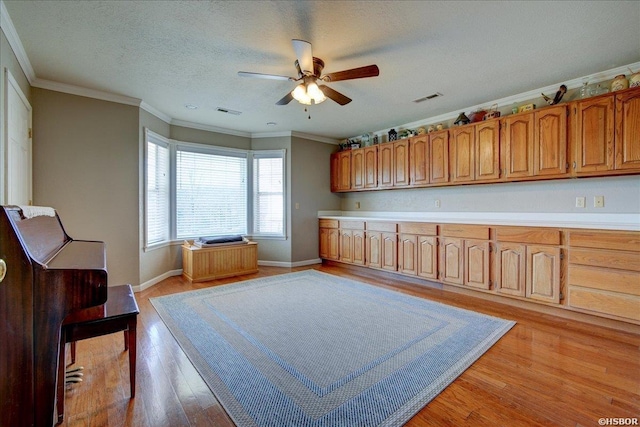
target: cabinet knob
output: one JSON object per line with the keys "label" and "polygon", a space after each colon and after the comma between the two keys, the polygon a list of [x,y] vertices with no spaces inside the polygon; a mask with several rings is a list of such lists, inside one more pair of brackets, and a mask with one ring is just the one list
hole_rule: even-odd
{"label": "cabinet knob", "polygon": [[7,267],[5,261],[2,259],[0,259],[0,281],[1,283],[4,279],[6,275]]}

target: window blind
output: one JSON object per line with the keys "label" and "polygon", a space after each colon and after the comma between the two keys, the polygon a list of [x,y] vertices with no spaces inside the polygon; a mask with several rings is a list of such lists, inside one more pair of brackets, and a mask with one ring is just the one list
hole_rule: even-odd
{"label": "window blind", "polygon": [[162,242],[169,239],[169,220],[170,216],[169,199],[170,195],[169,160],[169,145],[158,138],[147,136],[146,175],[146,245]]}
{"label": "window blind", "polygon": [[216,235],[237,234],[247,234],[247,162],[245,153],[221,152],[178,146],[176,154],[176,238],[187,238]]}
{"label": "window blind", "polygon": [[284,150],[263,152],[255,152],[253,156],[253,235],[271,235],[284,236],[284,193],[285,189],[284,170]]}

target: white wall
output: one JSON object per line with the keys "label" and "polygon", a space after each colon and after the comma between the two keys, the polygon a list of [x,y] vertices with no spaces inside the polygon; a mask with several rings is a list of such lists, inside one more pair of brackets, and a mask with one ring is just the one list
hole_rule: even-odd
{"label": "white wall", "polygon": [[[513,183],[487,184],[414,189],[388,190],[343,194],[341,209],[347,211],[356,211],[355,203],[360,202],[360,211],[393,212],[500,212],[553,213],[638,213],[640,223],[640,175],[631,176],[569,179]],[[605,204],[604,208],[594,208],[593,203],[593,196],[605,196]],[[587,198],[587,208],[575,208],[575,197],[583,196]],[[434,201],[440,199],[441,207],[436,209]]]}

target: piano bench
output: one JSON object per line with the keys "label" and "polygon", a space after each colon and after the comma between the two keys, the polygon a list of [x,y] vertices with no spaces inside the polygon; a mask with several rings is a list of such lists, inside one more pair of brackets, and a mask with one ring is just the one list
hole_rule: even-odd
{"label": "piano bench", "polygon": [[58,374],[57,406],[58,410],[58,423],[62,421],[64,413],[64,394],[66,361],[65,360],[65,343],[71,343],[71,355],[72,363],[75,363],[76,343],[77,341],[113,333],[124,331],[124,349],[129,351],[130,394],[132,399],[135,395],[136,349],[136,327],[139,310],[131,285],[127,284],[107,288],[108,294],[106,304],[71,313],[64,321],[61,330],[61,344]]}

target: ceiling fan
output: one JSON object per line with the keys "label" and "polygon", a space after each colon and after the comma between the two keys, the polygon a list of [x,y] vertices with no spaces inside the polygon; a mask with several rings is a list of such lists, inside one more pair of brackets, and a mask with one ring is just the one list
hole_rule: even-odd
{"label": "ceiling fan", "polygon": [[318,104],[329,98],[341,105],[345,105],[352,101],[350,98],[323,84],[317,84],[321,82],[331,82],[379,76],[379,70],[377,65],[372,65],[321,75],[325,65],[323,59],[313,57],[311,43],[303,40],[293,39],[292,43],[297,59],[294,64],[298,72],[297,78],[285,76],[239,71],[238,76],[300,82],[295,89],[278,101],[275,105],[286,105],[294,99],[305,105]]}

